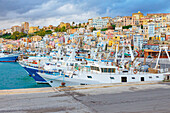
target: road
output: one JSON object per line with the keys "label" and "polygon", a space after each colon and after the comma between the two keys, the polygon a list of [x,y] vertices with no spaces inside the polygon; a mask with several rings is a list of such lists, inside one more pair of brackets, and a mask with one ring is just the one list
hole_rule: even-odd
{"label": "road", "polygon": [[48,112],[53,113],[51,112],[64,113],[137,113],[135,112],[142,113],[166,113],[170,112],[170,83],[165,84],[158,83],[154,84],[148,84],[142,85],[130,84],[126,84],[104,87],[97,86],[95,89],[93,85],[92,88],[83,89],[79,88],[78,90],[64,90],[56,89],[52,91],[48,92],[43,92],[43,91],[34,93],[14,94],[5,94],[5,95],[0,92],[0,113],[7,113],[5,112],[12,113],[44,113]]}

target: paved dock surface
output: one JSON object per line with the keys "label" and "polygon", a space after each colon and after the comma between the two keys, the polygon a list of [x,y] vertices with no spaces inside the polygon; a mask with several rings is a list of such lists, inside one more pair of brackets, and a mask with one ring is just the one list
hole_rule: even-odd
{"label": "paved dock surface", "polygon": [[47,88],[31,89],[9,90],[0,90],[0,113],[55,113],[53,112],[62,113],[137,113],[170,113],[170,83],[129,83],[127,84],[107,84],[99,85],[81,86],[77,86],[65,88]]}

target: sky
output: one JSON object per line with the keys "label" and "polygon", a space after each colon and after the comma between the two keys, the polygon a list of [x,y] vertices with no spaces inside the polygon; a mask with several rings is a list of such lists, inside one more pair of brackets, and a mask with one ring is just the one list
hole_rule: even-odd
{"label": "sky", "polygon": [[131,16],[133,12],[134,13],[141,11],[145,15],[148,13],[170,13],[170,0],[0,0],[0,29],[10,28],[15,25],[21,25],[21,22],[25,22],[25,21],[30,23],[30,26],[39,26],[41,27],[51,25],[57,26],[60,22],[68,22],[70,23],[74,21],[76,23],[80,23],[86,22],[91,18],[102,16],[108,16],[114,18],[112,17],[119,16]]}

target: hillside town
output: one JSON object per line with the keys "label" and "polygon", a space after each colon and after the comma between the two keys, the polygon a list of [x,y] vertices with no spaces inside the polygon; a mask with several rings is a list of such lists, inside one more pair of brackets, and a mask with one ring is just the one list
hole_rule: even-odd
{"label": "hillside town", "polygon": [[[102,51],[109,50],[116,51],[116,46],[120,47],[123,45],[131,45],[133,50],[140,50],[144,51],[147,57],[157,57],[157,53],[159,52],[159,44],[167,45],[170,51],[170,13],[161,13],[149,14],[145,15],[139,11],[137,13],[133,13],[129,16],[117,16],[113,18],[111,17],[99,17],[88,19],[88,22],[82,23],[74,23],[76,22],[68,23],[60,22],[59,26],[48,25],[50,26],[45,26],[41,28],[38,26],[29,26],[29,22],[25,22],[21,23],[21,26],[17,25],[18,26],[12,26],[11,28],[7,29],[0,30],[0,51],[10,52],[19,50],[24,51],[33,51],[42,50],[49,51],[56,48],[63,46],[68,46],[74,47],[78,45],[83,50],[90,50],[91,48],[95,48],[100,47]],[[160,56],[164,58],[164,55]]]}

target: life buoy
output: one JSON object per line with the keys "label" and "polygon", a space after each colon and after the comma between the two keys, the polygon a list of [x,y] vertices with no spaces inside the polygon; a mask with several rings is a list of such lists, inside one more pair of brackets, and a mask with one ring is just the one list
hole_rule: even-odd
{"label": "life buoy", "polygon": [[133,72],[135,74],[137,74],[137,69],[134,69]]}

